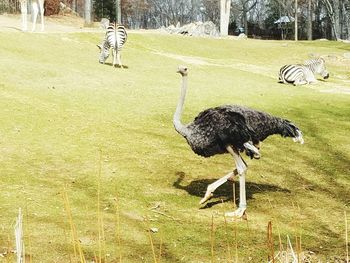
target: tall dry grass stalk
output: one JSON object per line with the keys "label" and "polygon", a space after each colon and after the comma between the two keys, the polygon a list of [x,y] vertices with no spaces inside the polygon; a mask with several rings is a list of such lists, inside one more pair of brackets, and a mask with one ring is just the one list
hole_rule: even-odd
{"label": "tall dry grass stalk", "polygon": [[[122,261],[121,244],[121,240],[120,223],[120,211],[119,198],[117,193],[114,199],[115,200],[115,204],[116,214],[115,213],[116,220],[116,235],[117,243],[119,250],[119,263],[123,262]],[[118,252],[117,253],[118,255]]]}
{"label": "tall dry grass stalk", "polygon": [[[287,235],[287,243],[289,246],[291,252],[292,258],[293,256],[292,262],[299,262],[297,256],[296,256],[294,251],[290,240],[289,235]],[[286,262],[290,262],[287,260],[289,260],[288,258],[288,254],[287,252],[286,261]]]}
{"label": "tall dry grass stalk", "polygon": [[144,222],[148,235],[148,237],[149,239],[152,252],[154,263],[157,263],[157,259],[155,251],[155,249],[153,241],[151,234],[151,230],[150,230],[151,228],[148,220],[146,218]]}
{"label": "tall dry grass stalk", "polygon": [[231,258],[232,258],[230,245],[228,235],[228,228],[227,219],[224,213],[224,221],[225,231],[225,235],[227,250],[227,261],[230,262],[231,262]]}
{"label": "tall dry grass stalk", "polygon": [[211,262],[213,263],[214,261],[214,244],[215,240],[213,239],[215,239],[214,228],[214,216],[212,213],[211,222],[211,228],[210,235],[211,251]]}
{"label": "tall dry grass stalk", "polygon": [[268,262],[272,261],[272,263],[274,263],[275,262],[274,257],[274,244],[272,228],[272,222],[270,221],[268,222],[267,231],[267,240],[268,258]]}
{"label": "tall dry grass stalk", "polygon": [[[282,252],[284,249],[281,236],[281,232],[279,226],[278,220],[274,217],[276,216],[272,216],[273,222],[274,220],[274,225],[276,226],[279,242],[279,253],[283,253]],[[273,204],[272,204],[270,199],[268,199],[268,201],[272,210],[273,210],[277,207],[275,206],[274,208]]]}
{"label": "tall dry grass stalk", "polygon": [[349,263],[349,255],[348,240],[348,230],[347,219],[347,215],[346,211],[344,211],[345,223],[345,241],[346,257],[346,262]]}
{"label": "tall dry grass stalk", "polygon": [[71,240],[73,248],[74,253],[74,257],[76,260],[79,253],[79,259],[80,263],[86,263],[85,257],[83,253],[82,248],[78,239],[77,234],[76,228],[74,223],[73,220],[70,204],[67,192],[66,193],[66,188],[64,188],[62,193],[63,197],[64,205],[70,228],[71,236]]}
{"label": "tall dry grass stalk", "polygon": [[10,239],[10,235],[8,235],[7,238],[7,245],[6,258],[6,262],[8,263],[13,262],[12,260],[11,251],[11,247],[10,243],[11,245]]}
{"label": "tall dry grass stalk", "polygon": [[98,256],[99,254],[98,261],[100,263],[102,263],[102,257],[104,257],[104,262],[106,262],[105,243],[105,238],[104,227],[103,216],[101,212],[101,191],[102,171],[102,151],[100,148],[99,153],[98,173],[97,184],[97,209],[98,229]]}
{"label": "tall dry grass stalk", "polygon": [[18,215],[15,226],[15,235],[16,247],[17,263],[25,263],[25,254],[23,238],[23,217],[21,208],[19,208]]}
{"label": "tall dry grass stalk", "polygon": [[302,251],[302,222],[301,209],[298,203],[297,206],[297,232],[298,230],[296,237],[296,249],[298,261],[299,263],[301,259],[300,258]]}
{"label": "tall dry grass stalk", "polygon": [[158,259],[158,263],[160,263],[162,258],[162,251],[163,239],[161,235],[160,239],[159,252]]}
{"label": "tall dry grass stalk", "polygon": [[234,208],[235,210],[237,206],[236,201],[236,196],[235,183],[234,179],[232,179],[233,181],[232,180],[233,190],[233,198]]}
{"label": "tall dry grass stalk", "polygon": [[32,263],[32,259],[31,250],[32,252],[31,243],[31,236],[28,228],[29,226],[29,217],[28,208],[26,205],[26,218],[25,216],[26,222],[25,227],[25,231],[27,238],[28,249],[28,253],[27,253],[29,256],[29,263]]}
{"label": "tall dry grass stalk", "polygon": [[238,263],[238,241],[237,236],[238,238],[237,231],[237,219],[238,218],[234,217],[234,239],[235,255],[235,263]]}

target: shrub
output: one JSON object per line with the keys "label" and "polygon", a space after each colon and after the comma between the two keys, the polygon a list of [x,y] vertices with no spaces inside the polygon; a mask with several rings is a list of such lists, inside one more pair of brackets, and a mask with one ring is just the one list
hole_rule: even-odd
{"label": "shrub", "polygon": [[54,15],[59,13],[60,4],[60,0],[46,0],[45,3],[45,15],[47,16]]}

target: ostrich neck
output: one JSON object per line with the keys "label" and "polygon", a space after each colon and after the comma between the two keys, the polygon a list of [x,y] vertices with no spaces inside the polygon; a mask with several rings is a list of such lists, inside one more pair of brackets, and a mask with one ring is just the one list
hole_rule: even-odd
{"label": "ostrich neck", "polygon": [[176,130],[179,133],[183,136],[189,135],[188,134],[188,130],[186,126],[187,125],[182,124],[181,121],[181,117],[183,110],[184,103],[186,95],[187,87],[187,76],[183,76],[182,79],[181,93],[173,119],[173,123]]}

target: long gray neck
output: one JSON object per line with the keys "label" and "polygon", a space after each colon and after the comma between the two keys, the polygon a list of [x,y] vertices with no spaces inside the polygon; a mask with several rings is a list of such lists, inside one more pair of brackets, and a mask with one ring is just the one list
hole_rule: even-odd
{"label": "long gray neck", "polygon": [[176,131],[180,134],[185,137],[187,136],[189,132],[186,125],[182,124],[181,121],[181,117],[183,110],[184,103],[186,95],[187,83],[187,76],[182,76],[182,82],[180,98],[179,99],[176,110],[173,117],[173,123]]}

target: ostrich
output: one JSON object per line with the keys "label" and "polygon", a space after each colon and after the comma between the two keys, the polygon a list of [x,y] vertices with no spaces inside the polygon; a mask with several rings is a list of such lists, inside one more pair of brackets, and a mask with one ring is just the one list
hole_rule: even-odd
{"label": "ostrich", "polygon": [[198,114],[193,122],[185,125],[181,123],[181,117],[187,89],[188,72],[188,68],[184,66],[179,66],[178,71],[182,76],[182,83],[180,96],[173,119],[173,123],[176,131],[185,138],[193,151],[197,154],[204,157],[209,157],[214,155],[227,153],[231,154],[234,160],[236,169],[209,185],[204,197],[200,200],[200,204],[203,204],[213,196],[213,192],[220,186],[233,177],[239,174],[240,195],[239,206],[237,210],[233,212],[226,213],[226,216],[242,217],[245,213],[247,206],[246,200],[245,179],[245,173],[247,169],[247,165],[239,153],[245,151],[250,158],[260,159],[259,143],[271,135],[275,134],[279,134],[283,137],[292,137],[294,142],[304,143],[301,131],[294,124],[287,120],[262,112],[236,105],[225,105],[207,109]]}

